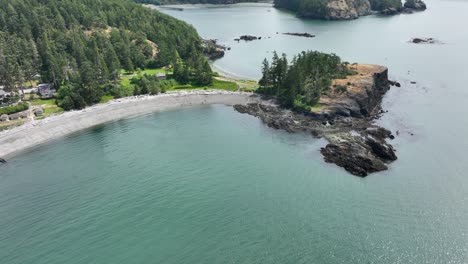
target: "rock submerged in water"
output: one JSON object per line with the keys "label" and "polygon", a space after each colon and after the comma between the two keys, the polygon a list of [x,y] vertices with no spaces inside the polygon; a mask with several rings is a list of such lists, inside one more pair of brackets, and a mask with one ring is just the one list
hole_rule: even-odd
{"label": "rock submerged in water", "polygon": [[349,84],[349,89],[344,93],[335,93],[332,88],[330,95],[321,98],[319,103],[322,107],[314,112],[306,113],[300,113],[285,109],[273,104],[259,104],[235,105],[234,109],[239,112],[251,115],[260,118],[268,127],[285,130],[291,133],[302,132],[308,133],[316,137],[323,137],[330,142],[320,150],[326,162],[333,163],[343,168],[354,175],[364,177],[371,173],[387,170],[387,164],[397,159],[394,148],[385,140],[395,138],[390,131],[372,124],[372,120],[381,113],[380,104],[383,96],[389,88],[388,71],[385,67],[373,65],[356,65],[356,69],[359,74],[350,76],[346,79],[333,81],[338,85]]}
{"label": "rock submerged in water", "polygon": [[6,163],[6,160],[2,158],[0,158],[0,164],[2,164]]}
{"label": "rock submerged in water", "polygon": [[286,33],[282,33],[285,35],[296,36],[300,37],[313,38],[316,36],[308,33],[292,33],[288,32]]}
{"label": "rock submerged in water", "polygon": [[399,82],[395,81],[393,81],[389,80],[389,83],[391,86],[395,86],[399,88],[400,86],[401,88],[401,84]]}
{"label": "rock submerged in water", "polygon": [[236,38],[235,41],[241,41],[239,40],[249,41],[258,40],[259,38],[260,37],[249,35],[244,35],[240,36],[237,40]]}
{"label": "rock submerged in water", "polygon": [[439,44],[443,43],[433,38],[414,38],[410,40],[411,43],[418,44]]}
{"label": "rock submerged in water", "polygon": [[329,143],[326,147],[321,149],[321,152],[326,162],[335,164],[343,168],[352,174],[357,176],[364,177],[371,173],[382,171],[388,169],[386,162],[395,161],[397,158],[391,145],[382,141],[378,141],[370,138],[363,138],[359,136],[354,136],[352,139],[342,140],[336,143]]}
{"label": "rock submerged in water", "polygon": [[389,8],[385,9],[379,12],[381,15],[390,16],[396,15],[400,13],[400,11],[398,9],[394,8]]}
{"label": "rock submerged in water", "polygon": [[427,9],[426,3],[421,0],[412,0],[410,1],[406,1],[404,5],[405,10],[418,11],[423,11]]}

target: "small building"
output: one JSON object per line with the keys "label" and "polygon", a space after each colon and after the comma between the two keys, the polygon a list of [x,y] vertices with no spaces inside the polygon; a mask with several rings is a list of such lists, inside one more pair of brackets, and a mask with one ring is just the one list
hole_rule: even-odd
{"label": "small building", "polygon": [[8,93],[4,90],[4,86],[0,86],[0,100],[2,100],[10,93]]}
{"label": "small building", "polygon": [[39,84],[37,87],[39,93],[40,93],[51,90],[52,89],[52,85],[50,84]]}
{"label": "small building", "polygon": [[22,118],[28,118],[28,111],[24,111],[19,113],[21,119]]}
{"label": "small building", "polygon": [[39,107],[40,108],[36,108],[34,111],[34,113],[36,116],[40,116],[44,114],[44,113],[43,109]]}
{"label": "small building", "polygon": [[16,113],[14,114],[10,114],[9,117],[10,120],[17,120],[21,118],[20,113]]}
{"label": "small building", "polygon": [[166,80],[167,77],[165,73],[157,73],[155,76],[160,80]]}
{"label": "small building", "polygon": [[4,114],[0,116],[0,120],[1,122],[5,122],[9,120],[8,115]]}
{"label": "small building", "polygon": [[46,99],[53,98],[56,91],[53,87],[52,84],[39,84],[37,87],[37,93],[40,94],[42,99]]}
{"label": "small building", "polygon": [[11,114],[8,116],[10,120],[16,120],[24,118],[28,118],[28,111],[24,111],[22,112]]}

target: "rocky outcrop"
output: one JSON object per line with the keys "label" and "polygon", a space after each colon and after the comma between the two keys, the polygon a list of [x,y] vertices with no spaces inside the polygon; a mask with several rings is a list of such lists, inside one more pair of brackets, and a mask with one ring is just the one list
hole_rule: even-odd
{"label": "rocky outcrop", "polygon": [[[388,68],[381,66],[360,64],[362,65],[352,65],[351,67],[357,74],[349,76],[345,79],[334,80],[329,94],[320,98],[319,104],[321,108],[315,112],[318,115],[322,115],[326,117],[341,116],[345,117],[366,118],[376,114],[379,108],[383,96],[388,90],[390,86],[388,78]],[[344,88],[344,92],[339,90]]]}
{"label": "rocky outcrop", "polygon": [[286,32],[288,33],[283,33],[283,35],[297,36],[300,37],[312,38],[316,36],[309,33],[294,33]]}
{"label": "rocky outcrop", "polygon": [[442,44],[442,42],[433,38],[414,38],[410,40],[411,43],[418,44]]}
{"label": "rocky outcrop", "polygon": [[288,9],[296,12],[298,16],[306,18],[330,20],[350,20],[359,18],[359,17],[375,13],[383,15],[395,15],[403,13],[412,13],[415,11],[422,11],[426,9],[425,3],[421,0],[406,0],[404,7],[400,0],[327,0],[275,0],[274,2],[276,7]]}
{"label": "rocky outcrop", "polygon": [[388,8],[383,10],[379,12],[382,15],[387,16],[391,16],[396,15],[401,13],[401,10],[396,8],[390,7],[392,8]]}
{"label": "rocky outcrop", "polygon": [[202,43],[204,53],[209,59],[214,60],[224,57],[225,53],[226,47],[218,44],[217,40],[211,39],[213,40],[203,40]]}
{"label": "rocky outcrop", "polygon": [[388,79],[388,71],[386,67],[371,65],[353,65],[352,67],[358,73],[345,79],[335,80],[327,96],[321,98],[318,105],[314,111],[309,113],[299,113],[273,105],[255,103],[246,105],[235,105],[234,107],[238,112],[252,115],[258,117],[268,126],[272,128],[285,130],[291,133],[300,132],[308,133],[316,137],[323,137],[330,142],[320,150],[326,162],[330,162],[342,167],[354,175],[363,177],[371,173],[388,169],[387,164],[397,159],[394,149],[386,140],[395,138],[390,131],[372,124],[372,120],[380,113],[380,102],[390,86]]}
{"label": "rocky outcrop", "polygon": [[388,169],[386,163],[396,160],[397,158],[392,146],[385,142],[385,138],[374,138],[366,135],[365,131],[359,135],[353,136],[350,134],[344,134],[334,140],[325,147],[320,150],[326,162],[333,163],[343,168],[354,175],[364,177],[370,173],[382,171]]}
{"label": "rocky outcrop", "polygon": [[421,0],[406,0],[404,7],[405,9],[409,9],[417,11],[423,11],[427,9],[427,7],[425,3]]}
{"label": "rocky outcrop", "polygon": [[361,16],[368,15],[371,13],[371,8],[370,4],[368,0],[331,0],[327,6],[329,10],[328,15],[325,16],[325,19],[334,20],[345,20],[356,19]]}
{"label": "rocky outcrop", "polygon": [[240,36],[237,40],[236,38],[235,41],[238,41],[242,40],[247,41],[251,41],[259,39],[261,39],[261,37],[254,36],[248,35],[244,35]]}

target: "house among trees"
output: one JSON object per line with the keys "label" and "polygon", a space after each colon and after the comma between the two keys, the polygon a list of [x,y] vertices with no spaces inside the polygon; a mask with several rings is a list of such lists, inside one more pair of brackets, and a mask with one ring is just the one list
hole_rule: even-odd
{"label": "house among trees", "polygon": [[28,114],[25,110],[24,112],[22,112],[11,114],[9,115],[9,119],[12,120],[16,120],[21,119],[28,118]]}
{"label": "house among trees", "polygon": [[51,84],[39,84],[37,88],[37,93],[40,94],[40,95],[42,99],[46,99],[53,98],[56,91]]}
{"label": "house among trees", "polygon": [[37,116],[43,115],[44,112],[42,108],[38,107],[40,108],[37,108],[34,110],[34,114]]}
{"label": "house among trees", "polygon": [[4,114],[0,116],[0,122],[5,122],[9,120],[8,115]]}
{"label": "house among trees", "polygon": [[166,80],[167,77],[165,73],[157,73],[155,76],[158,78],[156,79],[162,80]]}
{"label": "house among trees", "polygon": [[21,118],[20,113],[16,113],[14,114],[10,114],[9,117],[10,120],[17,120]]}
{"label": "house among trees", "polygon": [[9,104],[11,100],[10,99],[11,93],[4,90],[4,86],[0,86],[0,106],[7,105]]}

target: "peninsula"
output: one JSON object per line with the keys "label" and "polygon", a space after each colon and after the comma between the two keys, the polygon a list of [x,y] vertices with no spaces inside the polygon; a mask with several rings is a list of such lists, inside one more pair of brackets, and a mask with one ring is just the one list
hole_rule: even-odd
{"label": "peninsula", "polygon": [[264,62],[264,75],[260,82],[259,92],[277,99],[277,105],[264,105],[260,103],[233,106],[238,112],[245,113],[258,117],[267,125],[272,128],[285,130],[292,133],[301,132],[308,133],[315,137],[323,137],[330,143],[321,150],[326,162],[334,163],[342,167],[354,175],[363,177],[371,173],[388,169],[387,164],[397,159],[394,149],[386,140],[395,138],[389,130],[377,126],[372,123],[382,112],[380,105],[383,97],[392,84],[399,85],[388,80],[388,71],[386,67],[376,65],[354,64],[342,63],[337,56],[315,52],[304,52],[295,57],[292,64],[288,66],[285,55],[280,59],[275,53],[271,67],[267,61]]}

